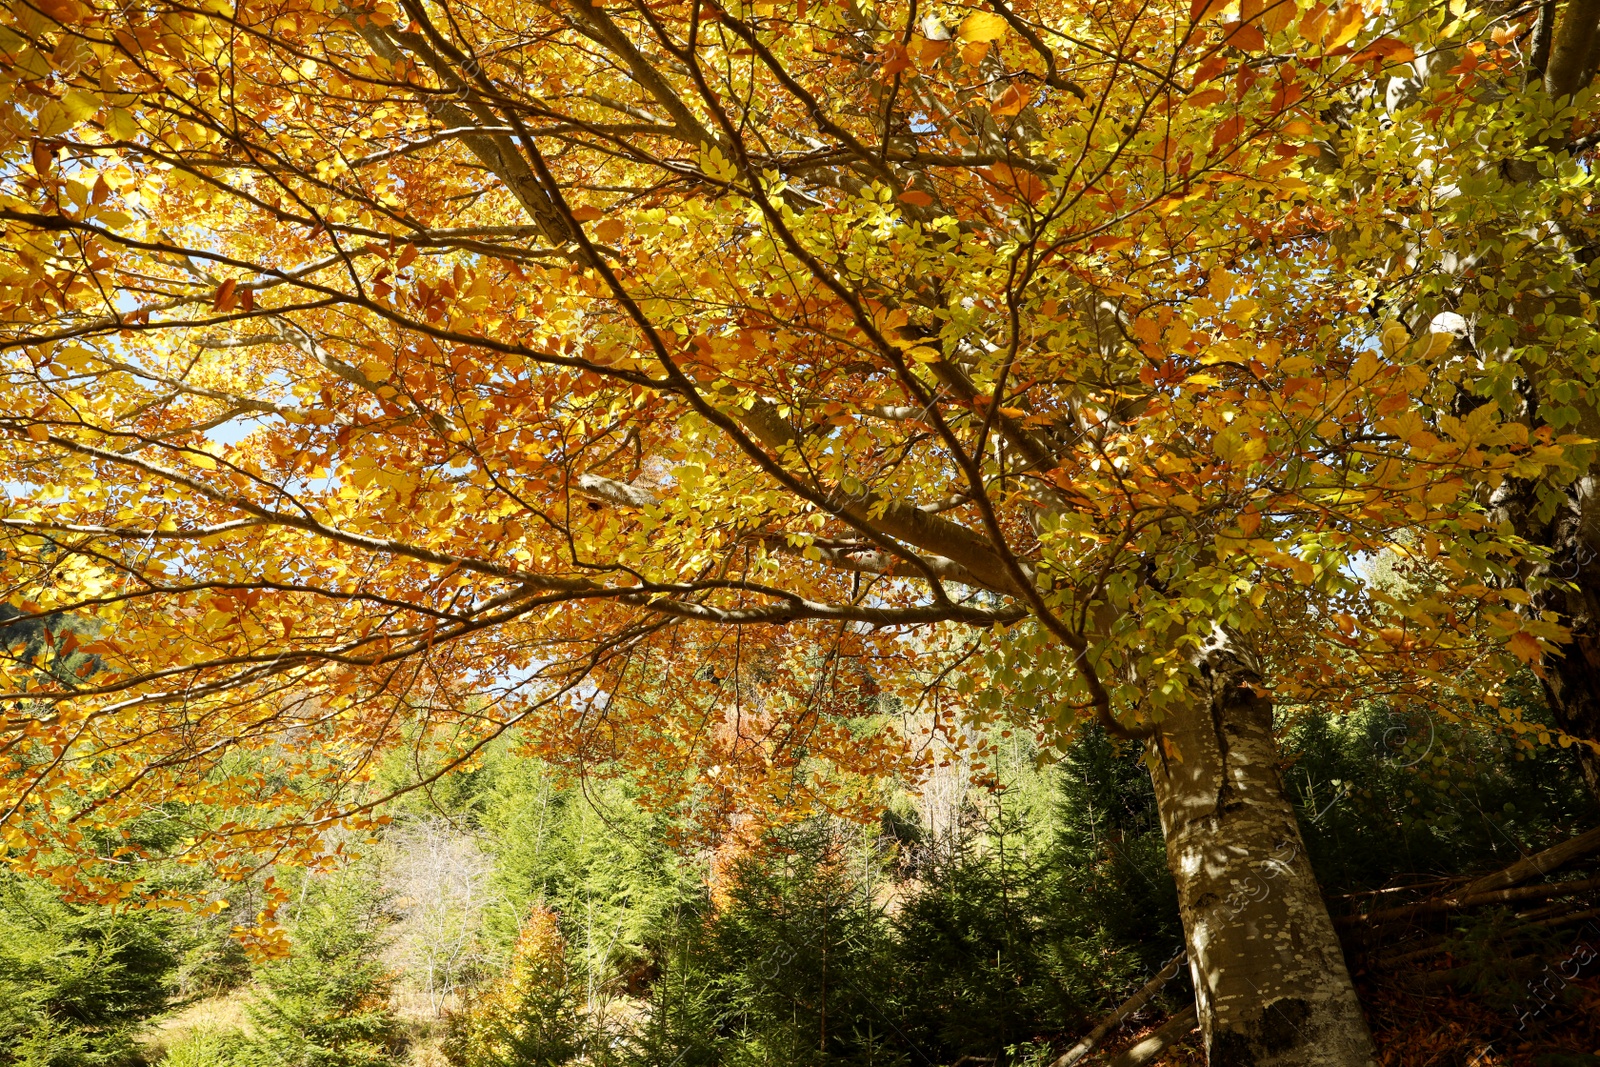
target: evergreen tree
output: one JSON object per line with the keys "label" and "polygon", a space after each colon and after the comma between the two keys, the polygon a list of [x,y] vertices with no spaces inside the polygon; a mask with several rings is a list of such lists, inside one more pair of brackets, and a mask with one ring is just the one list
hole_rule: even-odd
{"label": "evergreen tree", "polygon": [[266,991],[249,1010],[255,1032],[237,1056],[242,1062],[263,1067],[376,1067],[394,1062],[403,1044],[397,1020],[388,1002],[393,978],[379,958],[387,916],[384,897],[360,871],[346,871],[312,887],[293,931],[293,949],[285,961],[263,968],[258,977]]}
{"label": "evergreen tree", "polygon": [[[1370,890],[1389,884],[1397,874],[1443,878],[1461,871],[1495,869],[1566,836],[1572,826],[1595,826],[1600,808],[1584,787],[1577,747],[1523,747],[1517,732],[1492,733],[1464,724],[1399,713],[1375,701],[1337,721],[1308,715],[1292,721],[1286,746],[1285,781],[1298,806],[1308,852],[1322,885],[1331,893]],[[1537,680],[1529,676],[1505,703],[1535,729],[1550,729],[1553,716],[1537,694]]]}
{"label": "evergreen tree", "polygon": [[175,959],[171,926],[165,919],[143,913],[116,914],[106,907],[67,905],[46,885],[0,872],[0,1065],[7,1067],[118,1067],[138,1061],[134,1036],[140,1025],[166,1007]]}

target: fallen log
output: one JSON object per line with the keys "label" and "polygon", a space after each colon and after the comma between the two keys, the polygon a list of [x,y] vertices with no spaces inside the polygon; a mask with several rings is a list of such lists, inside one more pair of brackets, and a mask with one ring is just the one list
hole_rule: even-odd
{"label": "fallen log", "polygon": [[1055,1060],[1052,1067],[1071,1067],[1100,1046],[1108,1035],[1121,1025],[1127,1018],[1139,1010],[1176,976],[1186,957],[1185,953],[1180,952],[1136,993],[1109,1015],[1081,1040]]}
{"label": "fallen log", "polygon": [[1198,1025],[1196,1008],[1191,1006],[1173,1017],[1161,1027],[1109,1061],[1108,1067],[1144,1067],[1164,1052],[1173,1044],[1195,1031]]}
{"label": "fallen log", "polygon": [[[1533,894],[1496,899],[1495,894],[1508,892],[1512,887],[1532,878],[1546,875],[1573,860],[1600,850],[1600,827],[1569,839],[1518,861],[1505,868],[1474,880],[1442,899],[1423,900],[1410,905],[1336,917],[1335,926],[1369,932],[1377,927],[1428,915],[1489,903],[1522,899],[1537,899],[1538,886]],[[1561,892],[1577,891],[1569,887]]]}
{"label": "fallen log", "polygon": [[1505,888],[1548,873],[1571,860],[1600,850],[1600,827],[1527,857],[1502,870],[1478,879],[1464,887],[1459,896],[1468,897]]}
{"label": "fallen log", "polygon": [[1600,876],[1587,879],[1533,886],[1498,890],[1437,900],[1424,901],[1413,904],[1371,912],[1364,915],[1342,916],[1335,920],[1336,925],[1374,927],[1407,921],[1420,917],[1473,907],[1553,898],[1592,892],[1600,889]]}

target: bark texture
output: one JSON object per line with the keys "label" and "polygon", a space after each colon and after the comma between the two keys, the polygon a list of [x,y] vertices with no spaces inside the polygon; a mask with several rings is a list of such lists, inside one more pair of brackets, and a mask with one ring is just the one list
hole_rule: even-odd
{"label": "bark texture", "polygon": [[1204,651],[1201,668],[1204,680],[1189,711],[1166,719],[1156,740],[1152,773],[1165,835],[1169,867],[1175,878],[1208,1060],[1212,1067],[1361,1067],[1374,1062],[1374,1049],[1334,928],[1306,856],[1297,820],[1278,773],[1271,700],[1260,693],[1246,658],[1221,636]]}
{"label": "bark texture", "polygon": [[1600,0],[1569,0],[1554,32],[1544,78],[1545,89],[1550,96],[1559,98],[1578,91],[1592,75],[1592,58],[1600,26]]}

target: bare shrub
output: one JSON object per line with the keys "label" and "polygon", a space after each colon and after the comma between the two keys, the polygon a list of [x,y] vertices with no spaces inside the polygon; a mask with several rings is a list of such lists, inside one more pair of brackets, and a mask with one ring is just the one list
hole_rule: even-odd
{"label": "bare shrub", "polygon": [[428,1015],[437,1018],[455,993],[482,973],[489,963],[482,937],[484,911],[494,900],[491,882],[493,859],[471,834],[441,817],[411,820],[388,834],[387,878],[400,919],[393,931],[390,963],[405,976],[405,983],[420,997]]}

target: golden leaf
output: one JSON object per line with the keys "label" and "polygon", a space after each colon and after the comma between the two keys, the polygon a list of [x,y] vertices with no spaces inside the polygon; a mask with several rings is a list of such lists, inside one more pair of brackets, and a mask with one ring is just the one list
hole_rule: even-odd
{"label": "golden leaf", "polygon": [[1540,661],[1543,654],[1542,648],[1537,638],[1532,635],[1519,630],[1508,639],[1506,647],[1521,663],[1532,665]]}
{"label": "golden leaf", "polygon": [[1007,22],[1002,16],[991,12],[976,12],[967,16],[960,24],[957,35],[962,41],[970,43],[984,43],[1003,40],[1009,29]]}

